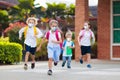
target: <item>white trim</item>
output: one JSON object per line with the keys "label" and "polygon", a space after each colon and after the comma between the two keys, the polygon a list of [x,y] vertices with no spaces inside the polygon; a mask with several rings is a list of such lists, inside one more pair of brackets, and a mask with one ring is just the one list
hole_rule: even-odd
{"label": "white trim", "polygon": [[113,56],[112,52],[113,53],[112,47],[113,43],[113,29],[112,31],[113,26],[112,28],[113,22],[112,11],[113,11],[112,6],[113,8],[112,1],[113,0],[110,0],[110,10],[111,8],[110,13],[110,20],[111,26],[110,24],[111,30],[110,28],[111,31],[110,36],[111,34],[110,38],[111,36],[110,42],[111,40],[110,47],[110,59],[113,60],[112,56]]}
{"label": "white trim", "polygon": [[120,15],[120,14],[113,14],[113,1],[120,1],[120,0],[111,0],[110,5],[111,12],[110,13],[110,20],[111,26],[110,24],[111,28],[111,40],[110,47],[111,45],[110,50],[110,59],[113,60],[120,60],[120,58],[114,58],[113,55],[113,46],[120,46],[120,43],[116,44],[118,43],[113,43],[113,16],[117,16]]}

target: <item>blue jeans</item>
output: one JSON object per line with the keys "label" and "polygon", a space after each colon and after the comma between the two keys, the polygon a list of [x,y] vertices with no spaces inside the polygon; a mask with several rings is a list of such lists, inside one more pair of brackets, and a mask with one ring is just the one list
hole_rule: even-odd
{"label": "blue jeans", "polygon": [[70,66],[71,62],[71,57],[73,56],[63,56],[63,64],[64,66],[67,60],[67,66],[69,66],[70,68],[71,64]]}

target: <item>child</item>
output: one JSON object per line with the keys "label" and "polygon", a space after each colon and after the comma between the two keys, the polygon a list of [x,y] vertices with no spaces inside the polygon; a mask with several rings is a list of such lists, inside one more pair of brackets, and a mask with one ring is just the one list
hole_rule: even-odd
{"label": "child", "polygon": [[38,40],[36,39],[42,37],[42,34],[40,30],[36,27],[37,23],[37,22],[36,18],[32,17],[29,17],[26,22],[28,26],[24,27],[21,29],[20,28],[19,34],[19,38],[21,41],[22,37],[22,33],[24,33],[25,41],[24,40],[26,52],[25,59],[24,69],[27,70],[28,69],[28,65],[27,64],[30,53],[32,55],[32,59],[31,68],[33,69],[35,66],[35,54],[37,43],[36,41]]}
{"label": "child", "polygon": [[83,62],[85,59],[86,57],[87,63],[87,67],[89,68],[93,67],[90,65],[91,55],[91,43],[92,45],[95,41],[94,33],[91,31],[90,26],[88,22],[85,22],[84,25],[84,29],[80,31],[78,38],[78,42],[81,48],[82,58],[81,56],[80,63],[83,64]]}
{"label": "child", "polygon": [[72,35],[71,31],[68,31],[65,36],[66,36],[66,40],[64,40],[63,45],[63,56],[62,54],[63,58],[63,61],[62,66],[63,68],[67,60],[67,68],[71,68],[71,63],[72,51],[73,47],[74,49],[74,44],[72,40],[71,42],[72,36]]}
{"label": "child", "polygon": [[51,29],[52,30],[50,30],[46,33],[45,37],[42,41],[40,45],[37,49],[38,51],[43,43],[43,40],[44,42],[46,38],[48,42],[47,46],[48,58],[49,58],[48,63],[49,70],[48,71],[48,75],[52,75],[52,62],[54,59],[54,65],[56,66],[59,60],[60,52],[61,51],[60,47],[60,43],[62,42],[61,38],[61,34],[60,33],[57,29],[58,25],[58,21],[54,20],[51,20],[49,23],[49,25]]}

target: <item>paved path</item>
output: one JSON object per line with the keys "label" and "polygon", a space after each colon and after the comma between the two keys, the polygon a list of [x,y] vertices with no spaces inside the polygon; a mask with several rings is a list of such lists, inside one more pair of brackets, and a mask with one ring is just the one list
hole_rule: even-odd
{"label": "paved path", "polygon": [[0,80],[120,80],[120,61],[106,61],[96,60],[92,60],[92,68],[90,69],[86,68],[86,64],[81,65],[80,63],[79,65],[79,62],[72,61],[72,67],[71,69],[67,69],[66,65],[63,69],[61,66],[61,62],[57,65],[59,66],[53,67],[53,74],[52,76],[48,76],[47,73],[47,63],[46,61],[38,62],[36,64],[36,68],[34,69],[30,69],[30,62],[29,64],[29,68],[26,72],[23,68],[23,63],[22,63],[18,65],[12,65],[0,66]]}

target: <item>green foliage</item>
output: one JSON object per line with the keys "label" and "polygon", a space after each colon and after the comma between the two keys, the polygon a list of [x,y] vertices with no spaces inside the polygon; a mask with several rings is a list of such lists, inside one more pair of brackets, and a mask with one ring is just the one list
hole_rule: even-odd
{"label": "green foliage", "polygon": [[8,17],[8,12],[5,10],[0,10],[0,23],[2,27],[2,29],[5,29],[8,25],[9,18]]}
{"label": "green foliage", "polygon": [[48,8],[47,9],[46,13],[48,17],[54,17],[55,15],[60,16],[65,14],[65,12],[64,12],[66,8],[66,4],[62,3],[58,3],[60,4],[52,3],[54,4],[47,3]]}
{"label": "green foliage", "polygon": [[19,39],[19,33],[18,33],[21,28],[27,26],[23,23],[21,22],[17,22],[15,23],[14,23],[10,26],[7,28],[6,29],[4,32],[7,33],[7,34],[9,38],[10,43],[11,42],[15,42],[18,43],[23,44],[23,39],[21,42]]}
{"label": "green foliage", "polygon": [[20,62],[22,59],[22,46],[20,44],[16,43],[12,43],[0,42],[0,62],[3,63],[10,63],[11,64],[16,62]]}
{"label": "green foliage", "polygon": [[4,37],[6,38],[0,37],[0,42],[9,42],[9,37]]}
{"label": "green foliage", "polygon": [[11,16],[11,20],[15,21],[13,20],[18,20],[25,21],[27,17],[28,18],[30,14],[30,12],[34,10],[34,3],[33,5],[34,1],[35,0],[18,0],[19,2],[19,4],[11,8],[11,11],[10,9],[9,13],[12,17]]}

